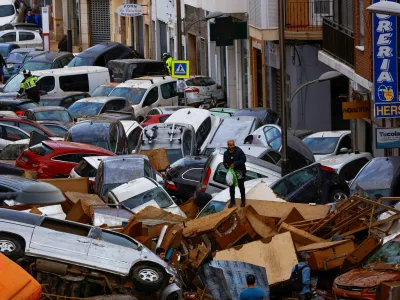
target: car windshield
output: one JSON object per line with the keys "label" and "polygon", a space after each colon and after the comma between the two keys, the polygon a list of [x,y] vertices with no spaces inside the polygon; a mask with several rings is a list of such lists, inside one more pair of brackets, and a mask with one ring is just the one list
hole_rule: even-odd
{"label": "car windshield", "polygon": [[146,89],[140,88],[132,88],[116,87],[110,94],[110,96],[122,97],[128,100],[132,105],[136,105],[140,103],[146,91]]}
{"label": "car windshield", "polygon": [[125,183],[145,176],[143,162],[135,160],[132,160],[132,162],[128,162],[127,160],[122,159],[106,163],[104,169],[104,174],[103,195],[107,194],[111,190]]}
{"label": "car windshield", "polygon": [[250,130],[253,124],[253,120],[249,121],[240,120],[232,119],[225,119],[221,125],[216,132],[210,144],[217,147],[220,146],[226,146],[226,142],[227,136],[231,136],[237,144],[242,144],[247,136],[250,134]]}
{"label": "car windshield", "polygon": [[369,197],[374,200],[377,200],[382,197],[386,197],[390,196],[390,190],[393,179],[400,165],[396,161],[384,158],[380,159],[374,159],[369,162],[360,172],[357,176],[352,182],[350,186],[350,194],[353,194],[358,186],[368,193]]}
{"label": "car windshield", "polygon": [[102,96],[108,96],[114,88],[115,87],[109,86],[102,86],[102,85],[97,87],[91,91],[90,92],[91,97]]}
{"label": "car windshield", "polygon": [[103,103],[91,102],[83,101],[85,102],[80,102],[78,101],[73,104],[69,107],[69,111],[73,117],[95,116],[99,114],[103,105]]}
{"label": "car windshield", "polygon": [[69,62],[68,67],[85,66],[89,66],[93,65],[95,58],[91,57],[88,57],[76,56]]}
{"label": "car windshield", "polygon": [[46,111],[42,111],[36,112],[34,113],[34,117],[36,121],[42,121],[47,120],[65,122],[71,122],[73,121],[71,117],[68,112],[69,111],[61,110],[48,110]]}
{"label": "car windshield", "polygon": [[22,68],[26,70],[30,70],[34,71],[43,70],[52,69],[52,65],[51,63],[41,62],[35,62],[31,60],[24,64]]}
{"label": "car windshield", "polygon": [[333,153],[335,151],[337,144],[339,140],[339,137],[322,137],[318,138],[310,137],[306,137],[303,141],[310,149],[314,155],[320,155]]}
{"label": "car windshield", "polygon": [[175,162],[183,157],[181,149],[166,149],[166,153],[170,164]]}
{"label": "car windshield", "polygon": [[27,54],[26,52],[13,52],[15,53],[10,53],[10,54],[7,59],[7,63],[22,63],[24,59]]}
{"label": "car windshield", "polygon": [[0,160],[16,160],[24,150],[28,148],[28,144],[9,144],[11,145],[7,145],[0,153]]}
{"label": "car windshield", "polygon": [[88,132],[86,127],[85,126],[86,130],[80,130],[76,127],[68,136],[68,141],[86,144],[91,145],[102,148],[108,150],[113,151],[116,149],[110,149],[112,148],[110,143],[109,142],[109,138],[108,134],[109,128],[107,127],[106,126],[103,130],[102,127],[98,126],[97,129],[92,132]]}
{"label": "car windshield", "polygon": [[59,99],[40,99],[39,106],[60,106],[60,104],[62,100],[61,98]]}
{"label": "car windshield", "polygon": [[6,17],[11,16],[15,14],[15,10],[13,5],[9,4],[7,5],[0,5],[0,17]]}
{"label": "car windshield", "polygon": [[395,239],[388,242],[378,249],[367,259],[363,265],[365,267],[366,267],[371,264],[377,264],[381,263],[386,264],[396,264],[400,263],[400,240],[399,238],[395,238]]}
{"label": "car windshield", "polygon": [[24,78],[23,74],[17,74],[9,79],[6,84],[3,90],[4,93],[12,92],[16,92],[20,89],[20,85]]}
{"label": "car windshield", "polygon": [[68,131],[68,130],[60,126],[48,124],[46,125],[42,125],[42,127],[44,127],[55,135],[55,136],[60,137],[65,137],[65,136]]}
{"label": "car windshield", "polygon": [[211,200],[201,212],[198,217],[203,217],[212,214],[217,213],[223,211],[226,206],[226,202],[216,201]]}
{"label": "car windshield", "polygon": [[128,199],[122,202],[124,205],[131,209],[135,208],[151,201],[155,201],[160,208],[167,208],[173,205],[174,204],[173,202],[167,193],[161,187],[157,187],[150,190],[148,190],[142,193]]}
{"label": "car windshield", "polygon": [[4,58],[8,57],[8,47],[0,47],[0,53],[3,57]]}
{"label": "car windshield", "polygon": [[16,107],[20,110],[26,110],[37,107],[38,105],[37,103],[33,102],[25,101],[27,102],[22,102]]}

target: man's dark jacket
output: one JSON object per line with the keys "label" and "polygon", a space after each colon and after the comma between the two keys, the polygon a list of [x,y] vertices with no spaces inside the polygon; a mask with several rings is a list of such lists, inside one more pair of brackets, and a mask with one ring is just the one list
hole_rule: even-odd
{"label": "man's dark jacket", "polygon": [[246,172],[246,168],[245,164],[246,160],[246,157],[244,153],[240,148],[235,146],[235,150],[231,153],[227,150],[225,151],[223,159],[223,163],[226,168],[230,168],[229,167],[233,162],[234,166],[234,170],[237,171],[243,171],[244,174]]}

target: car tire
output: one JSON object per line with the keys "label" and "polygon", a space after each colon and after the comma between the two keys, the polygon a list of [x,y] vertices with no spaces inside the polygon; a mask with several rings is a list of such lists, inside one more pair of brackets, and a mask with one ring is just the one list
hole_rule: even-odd
{"label": "car tire", "polygon": [[140,264],[132,267],[132,278],[133,282],[138,290],[145,291],[156,291],[162,288],[163,283],[165,275],[164,271],[163,271],[162,267],[156,265],[150,264]]}
{"label": "car tire", "polygon": [[23,252],[24,253],[21,241],[17,238],[11,235],[4,233],[0,233],[0,252],[9,258],[14,261],[23,256]]}
{"label": "car tire", "polygon": [[335,203],[340,202],[347,199],[349,195],[345,191],[336,188],[331,191],[329,195],[329,203]]}

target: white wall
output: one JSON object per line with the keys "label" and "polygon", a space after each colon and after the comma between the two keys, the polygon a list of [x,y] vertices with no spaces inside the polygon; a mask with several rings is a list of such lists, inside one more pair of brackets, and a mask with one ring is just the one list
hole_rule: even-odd
{"label": "white wall", "polygon": [[184,3],[187,5],[197,8],[201,8],[202,2],[202,0],[184,0]]}
{"label": "white wall", "polygon": [[[244,13],[248,11],[248,4],[246,0],[192,0],[185,0],[185,2],[195,2],[195,5],[199,5],[201,1],[201,8],[208,11],[212,12],[213,11],[220,11],[224,13]],[[194,7],[198,7],[200,6],[196,6]],[[254,0],[249,0],[252,1]]]}
{"label": "white wall", "polygon": [[[176,23],[176,0],[156,0],[156,5],[155,3],[156,9],[156,15],[157,19],[166,23],[172,26],[173,23]],[[184,9],[185,1],[181,0],[181,10],[182,18],[186,17],[185,16],[185,7]]]}

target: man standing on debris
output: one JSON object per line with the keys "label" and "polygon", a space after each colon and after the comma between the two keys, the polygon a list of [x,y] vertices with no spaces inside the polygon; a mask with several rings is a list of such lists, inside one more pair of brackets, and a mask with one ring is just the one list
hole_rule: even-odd
{"label": "man standing on debris", "polygon": [[300,287],[298,290],[299,292],[296,293],[299,300],[312,300],[312,295],[310,287],[311,285],[311,270],[307,263],[308,258],[310,257],[308,253],[302,252],[299,256],[299,263],[293,267],[292,272],[291,279],[290,279],[292,283],[297,282],[299,283]]}
{"label": "man standing on debris", "polygon": [[246,283],[247,281],[248,288],[242,291],[240,295],[240,300],[265,300],[266,298],[264,291],[260,289],[255,287],[255,284],[256,280],[254,275],[249,274],[246,278]]}
{"label": "man standing on debris", "polygon": [[[224,166],[228,169],[233,169],[236,175],[241,196],[241,207],[245,207],[245,191],[244,182],[246,170],[245,164],[246,162],[246,157],[243,151],[239,147],[235,146],[234,140],[228,140],[227,144],[229,149],[224,153],[223,162]],[[230,189],[230,200],[229,209],[235,205],[235,186],[231,184]]]}

